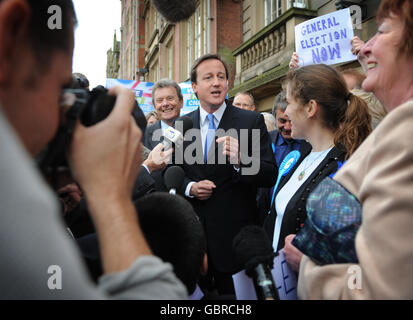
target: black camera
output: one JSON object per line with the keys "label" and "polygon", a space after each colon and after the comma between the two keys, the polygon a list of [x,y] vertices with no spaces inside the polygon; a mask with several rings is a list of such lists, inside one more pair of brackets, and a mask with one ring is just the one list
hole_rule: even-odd
{"label": "black camera", "polygon": [[[61,106],[63,115],[61,119],[57,133],[53,139],[37,158],[38,163],[41,170],[47,176],[53,175],[58,167],[68,167],[66,157],[66,150],[71,140],[77,119],[85,126],[92,126],[106,118],[112,110],[116,101],[116,97],[108,94],[108,90],[102,86],[98,86],[91,91],[84,89],[64,89],[62,93],[62,101]],[[131,113],[140,129],[145,133],[146,121],[144,114],[135,100],[135,105]]]}

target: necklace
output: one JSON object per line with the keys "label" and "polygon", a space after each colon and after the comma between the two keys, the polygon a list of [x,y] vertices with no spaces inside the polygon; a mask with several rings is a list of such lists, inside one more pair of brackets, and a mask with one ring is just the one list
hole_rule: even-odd
{"label": "necklace", "polygon": [[308,161],[310,157],[308,155],[305,160],[306,161],[304,165],[304,169],[302,170],[298,176],[298,180],[301,181],[304,177],[306,173],[306,170],[310,167],[319,159],[323,156],[324,156],[328,153],[330,149],[333,145],[332,145],[322,152],[308,165],[307,164]]}

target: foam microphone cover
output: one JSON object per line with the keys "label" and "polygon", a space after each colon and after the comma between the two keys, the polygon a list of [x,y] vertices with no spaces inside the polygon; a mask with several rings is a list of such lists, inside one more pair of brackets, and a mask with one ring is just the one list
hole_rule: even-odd
{"label": "foam microphone cover", "polygon": [[195,12],[197,0],[152,0],[152,2],[158,12],[168,21],[172,23],[176,23],[180,21],[188,19]]}
{"label": "foam microphone cover", "polygon": [[251,225],[243,228],[233,240],[233,248],[238,263],[245,268],[247,275],[251,277],[255,267],[260,264],[265,264],[271,269],[273,265],[274,252],[269,238],[263,228]]}
{"label": "foam microphone cover", "polygon": [[172,189],[176,189],[175,190],[179,189],[182,185],[184,180],[185,174],[184,170],[181,167],[177,166],[172,166],[166,169],[164,176],[164,182],[166,186],[168,191]]}

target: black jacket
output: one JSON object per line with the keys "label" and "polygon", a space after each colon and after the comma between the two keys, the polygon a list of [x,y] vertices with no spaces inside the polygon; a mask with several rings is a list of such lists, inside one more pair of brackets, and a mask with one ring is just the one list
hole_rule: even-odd
{"label": "black jacket", "polygon": [[[283,248],[285,243],[285,237],[291,234],[296,234],[302,228],[307,217],[306,202],[309,195],[324,178],[333,174],[339,169],[339,162],[343,163],[344,161],[345,153],[334,146],[325,158],[316,169],[294,195],[290,200],[285,210],[281,226],[280,235],[277,251]],[[306,144],[305,150],[301,151],[301,156],[294,168],[286,176],[282,178],[276,192],[275,197],[281,189],[291,177],[296,169],[303,160],[311,151],[311,145]],[[264,228],[272,241],[273,238],[276,217],[275,206],[275,200],[272,206],[270,215],[267,216],[264,223]]]}
{"label": "black jacket", "polygon": [[[216,186],[211,197],[207,200],[203,201],[193,198],[186,198],[191,202],[203,225],[206,233],[209,261],[219,272],[232,273],[240,270],[232,250],[232,240],[244,226],[258,223],[256,200],[257,188],[261,186],[269,187],[275,183],[275,161],[272,154],[270,141],[263,117],[258,113],[239,109],[228,104],[217,129],[227,130],[231,129],[236,131],[241,138],[240,129],[247,129],[249,136],[249,149],[252,145],[251,136],[253,128],[260,133],[260,143],[255,145],[259,167],[258,173],[254,175],[243,175],[235,170],[233,164],[205,164],[201,163],[195,164],[184,163],[182,166],[185,172],[185,182],[179,193],[183,194],[189,182],[193,181],[210,180],[214,182]],[[184,141],[185,151],[192,151],[192,155],[203,159],[201,134],[194,136],[191,141]],[[192,119],[194,129],[200,129],[200,113],[199,109],[186,115]],[[218,154],[218,147],[215,143],[215,160]],[[210,151],[208,157],[212,157],[213,153]],[[198,145],[198,150],[192,147]]]}
{"label": "black jacket", "polygon": [[[272,197],[271,188],[259,188],[257,194],[257,203],[259,215],[259,222],[262,226],[264,222],[268,215],[268,210],[269,212]],[[297,140],[300,144],[299,152],[302,154],[308,152],[309,148],[311,151],[311,145],[304,140]],[[280,133],[276,130],[269,132],[270,139],[273,144],[276,145],[279,134]],[[278,167],[276,164],[276,179],[278,176]],[[275,159],[275,154],[274,157]]]}
{"label": "black jacket", "polygon": [[147,127],[145,131],[144,139],[142,140],[145,147],[146,147],[151,150],[153,150],[156,145],[160,143],[163,139],[157,140],[154,139],[154,132],[159,129],[161,129],[161,122],[160,120],[155,123]]}

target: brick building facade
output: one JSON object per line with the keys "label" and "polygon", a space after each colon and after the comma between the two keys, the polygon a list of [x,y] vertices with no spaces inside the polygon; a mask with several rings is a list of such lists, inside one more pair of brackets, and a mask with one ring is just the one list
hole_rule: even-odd
{"label": "brick building facade", "polygon": [[199,0],[195,11],[192,17],[176,24],[170,24],[157,12],[149,0],[121,0],[122,6],[122,26],[121,30],[122,40],[120,58],[120,78],[134,80],[144,79],[146,81],[154,82],[162,78],[171,78],[178,82],[188,81],[190,68],[195,59],[206,53],[218,53],[228,62],[230,73],[229,83],[232,87],[236,75],[235,59],[231,52],[242,43],[242,1],[226,0]]}
{"label": "brick building facade", "polygon": [[[376,32],[375,13],[381,0],[358,0],[348,1],[326,0],[198,0],[195,12],[189,19],[175,24],[168,23],[155,9],[149,0],[120,0],[122,4],[122,18],[119,78],[155,82],[162,78],[170,78],[178,82],[189,80],[190,67],[195,59],[206,53],[217,53],[227,61],[230,73],[229,82],[229,99],[233,98],[238,91],[250,91],[256,100],[257,111],[270,111],[275,97],[281,89],[282,82],[288,70],[288,64],[295,47],[294,26],[306,20],[329,13],[352,4],[359,5],[363,10],[362,29],[353,31],[363,40],[367,40]],[[340,68],[352,68],[359,69],[359,65],[356,61],[338,66]]]}

